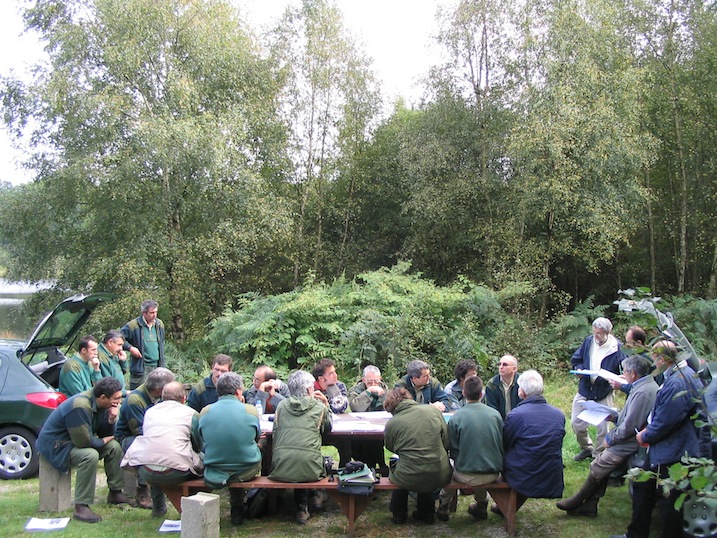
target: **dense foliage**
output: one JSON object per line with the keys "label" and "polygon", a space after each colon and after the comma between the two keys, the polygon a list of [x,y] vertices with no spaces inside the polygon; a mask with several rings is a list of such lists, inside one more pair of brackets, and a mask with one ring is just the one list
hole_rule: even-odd
{"label": "dense foliage", "polygon": [[[564,358],[597,304],[610,304],[617,288],[646,284],[658,294],[717,298],[717,235],[715,171],[717,16],[713,2],[650,0],[485,0],[458,0],[441,13],[437,40],[444,53],[440,64],[427,67],[424,100],[412,109],[397,101],[389,115],[381,116],[381,96],[365,53],[344,27],[338,4],[330,0],[305,0],[291,5],[266,35],[257,36],[229,0],[37,0],[24,12],[26,25],[46,43],[49,58],[28,81],[10,75],[0,80],[3,118],[11,132],[28,140],[28,166],[37,173],[31,185],[0,186],[0,256],[9,278],[57,282],[43,306],[70,291],[114,291],[122,298],[103,315],[110,326],[124,322],[147,295],[158,299],[173,340],[182,348],[204,337],[207,323],[226,312],[212,327],[213,345],[236,349],[247,361],[265,360],[289,368],[335,352],[352,372],[370,358],[390,370],[410,356],[446,356],[434,365],[447,374],[449,361],[469,354],[483,361],[511,348],[544,365]],[[682,298],[675,301],[705,354],[716,352],[710,340],[698,341],[713,328],[712,302]],[[404,296],[372,279],[403,279],[426,288],[415,304],[403,304]],[[376,294],[358,304],[350,302],[358,285]],[[324,306],[308,313],[294,303],[298,299]],[[573,328],[567,311],[587,312]]]}
{"label": "dense foliage", "polygon": [[[435,375],[445,383],[452,379],[454,365],[462,358],[475,360],[483,377],[494,376],[500,356],[509,353],[518,357],[521,369],[536,368],[547,375],[566,374],[572,354],[586,336],[591,334],[591,322],[595,317],[608,314],[615,322],[615,334],[621,338],[629,325],[642,324],[653,337],[657,334],[655,317],[620,314],[605,306],[595,306],[588,300],[566,315],[558,316],[543,327],[538,327],[526,316],[510,311],[510,305],[531,292],[526,286],[514,285],[495,291],[462,279],[450,286],[438,286],[434,282],[410,273],[408,265],[400,264],[394,268],[360,274],[354,280],[338,279],[330,285],[309,281],[292,292],[266,297],[251,295],[244,297],[240,309],[227,311],[213,322],[205,343],[208,349],[226,353],[238,360],[240,371],[251,372],[258,364],[270,364],[283,375],[293,368],[310,368],[319,359],[327,357],[335,360],[344,380],[359,378],[363,365],[372,364],[379,366],[387,379],[392,380],[403,374],[409,360],[422,359],[431,364]],[[661,308],[671,309],[701,355],[715,361],[714,311],[717,301],[680,300],[673,302],[661,301]]]}

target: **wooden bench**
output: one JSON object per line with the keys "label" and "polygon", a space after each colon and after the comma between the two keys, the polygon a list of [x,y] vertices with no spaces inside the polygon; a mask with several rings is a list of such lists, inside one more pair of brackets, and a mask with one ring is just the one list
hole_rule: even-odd
{"label": "wooden bench", "polygon": [[[338,478],[334,477],[332,481],[327,478],[315,482],[299,483],[280,482],[261,476],[247,482],[229,484],[229,487],[248,489],[254,488],[277,489],[322,489],[331,493],[342,512],[348,518],[348,535],[353,537],[355,526],[355,521],[363,512],[371,501],[371,496],[349,495],[337,492]],[[504,528],[511,537],[515,533],[517,504],[517,493],[511,489],[506,482],[494,482],[480,486],[489,492],[504,516]],[[178,512],[181,514],[181,498],[192,495],[200,491],[212,491],[201,478],[174,485],[161,484],[160,486]],[[399,488],[386,477],[382,477],[375,485],[375,490],[394,490]],[[471,487],[457,482],[450,482],[444,489],[471,489]]]}

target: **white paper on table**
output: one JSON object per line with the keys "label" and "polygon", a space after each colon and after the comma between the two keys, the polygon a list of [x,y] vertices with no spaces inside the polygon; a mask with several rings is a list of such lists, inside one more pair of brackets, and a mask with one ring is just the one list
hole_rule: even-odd
{"label": "white paper on table", "polygon": [[[271,420],[261,418],[260,421],[260,430],[263,432],[269,432],[273,431],[273,426],[274,424],[273,420],[269,421]],[[264,415],[268,417],[270,415]],[[273,419],[273,415],[271,415],[272,417]]]}
{"label": "white paper on table", "polygon": [[64,529],[68,524],[70,520],[70,517],[46,519],[32,517],[27,523],[25,527],[25,531],[48,531]]}
{"label": "white paper on table", "polygon": [[359,420],[360,421],[351,420],[344,421],[334,420],[332,428],[332,432],[376,432],[384,430],[384,426],[371,423],[371,422]]}
{"label": "white paper on table", "polygon": [[164,521],[159,529],[159,532],[181,532],[181,520],[164,520]]}
{"label": "white paper on table", "polygon": [[354,412],[348,413],[352,416],[361,419],[369,420],[373,419],[382,420],[386,420],[391,419],[393,415],[386,411],[376,411],[372,412]]}

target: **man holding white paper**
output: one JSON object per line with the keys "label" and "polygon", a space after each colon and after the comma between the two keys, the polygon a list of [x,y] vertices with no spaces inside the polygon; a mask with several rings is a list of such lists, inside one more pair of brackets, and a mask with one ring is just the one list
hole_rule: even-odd
{"label": "man holding white paper", "polygon": [[610,320],[604,317],[599,317],[592,322],[592,335],[588,336],[571,358],[572,369],[577,371],[582,370],[590,370],[590,374],[579,375],[580,379],[577,393],[573,399],[571,417],[571,424],[581,450],[573,459],[578,461],[597,456],[604,448],[603,444],[608,430],[608,422],[603,422],[597,426],[597,438],[594,446],[588,432],[588,423],[577,417],[583,410],[582,402],[592,400],[609,407],[613,407],[613,399],[612,388],[606,379],[596,372],[602,369],[617,375],[620,364],[624,357],[621,344],[611,333],[612,327]]}
{"label": "man holding white paper", "polygon": [[635,433],[645,426],[647,417],[655,402],[658,387],[650,373],[652,366],[652,361],[640,355],[632,355],[622,362],[625,380],[633,387],[627,400],[616,421],[616,428],[609,432],[605,440],[606,449],[598,455],[591,464],[589,474],[579,491],[569,498],[558,502],[556,506],[572,515],[596,517],[599,499],[604,495],[609,475],[615,470],[620,468],[638,449]]}

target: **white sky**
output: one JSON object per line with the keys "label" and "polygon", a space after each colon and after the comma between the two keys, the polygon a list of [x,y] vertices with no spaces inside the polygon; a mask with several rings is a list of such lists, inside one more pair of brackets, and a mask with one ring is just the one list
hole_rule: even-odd
{"label": "white sky", "polygon": [[[410,103],[416,103],[420,95],[419,79],[426,74],[430,64],[437,62],[438,54],[432,39],[436,30],[435,17],[438,6],[450,4],[452,0],[335,0],[343,13],[345,26],[363,47],[366,55],[374,60],[374,70],[380,83],[384,100],[388,105],[401,95]],[[23,25],[19,15],[16,0],[0,0],[0,43],[4,52],[0,57],[0,75],[7,75],[12,68],[18,74],[22,74],[42,56],[41,45],[31,36],[21,36]],[[298,4],[300,0],[234,0],[256,31],[276,20],[290,3]],[[0,180],[16,184],[31,181],[31,176],[19,167],[18,160],[22,158],[22,152],[13,148],[5,130],[0,127]]]}

